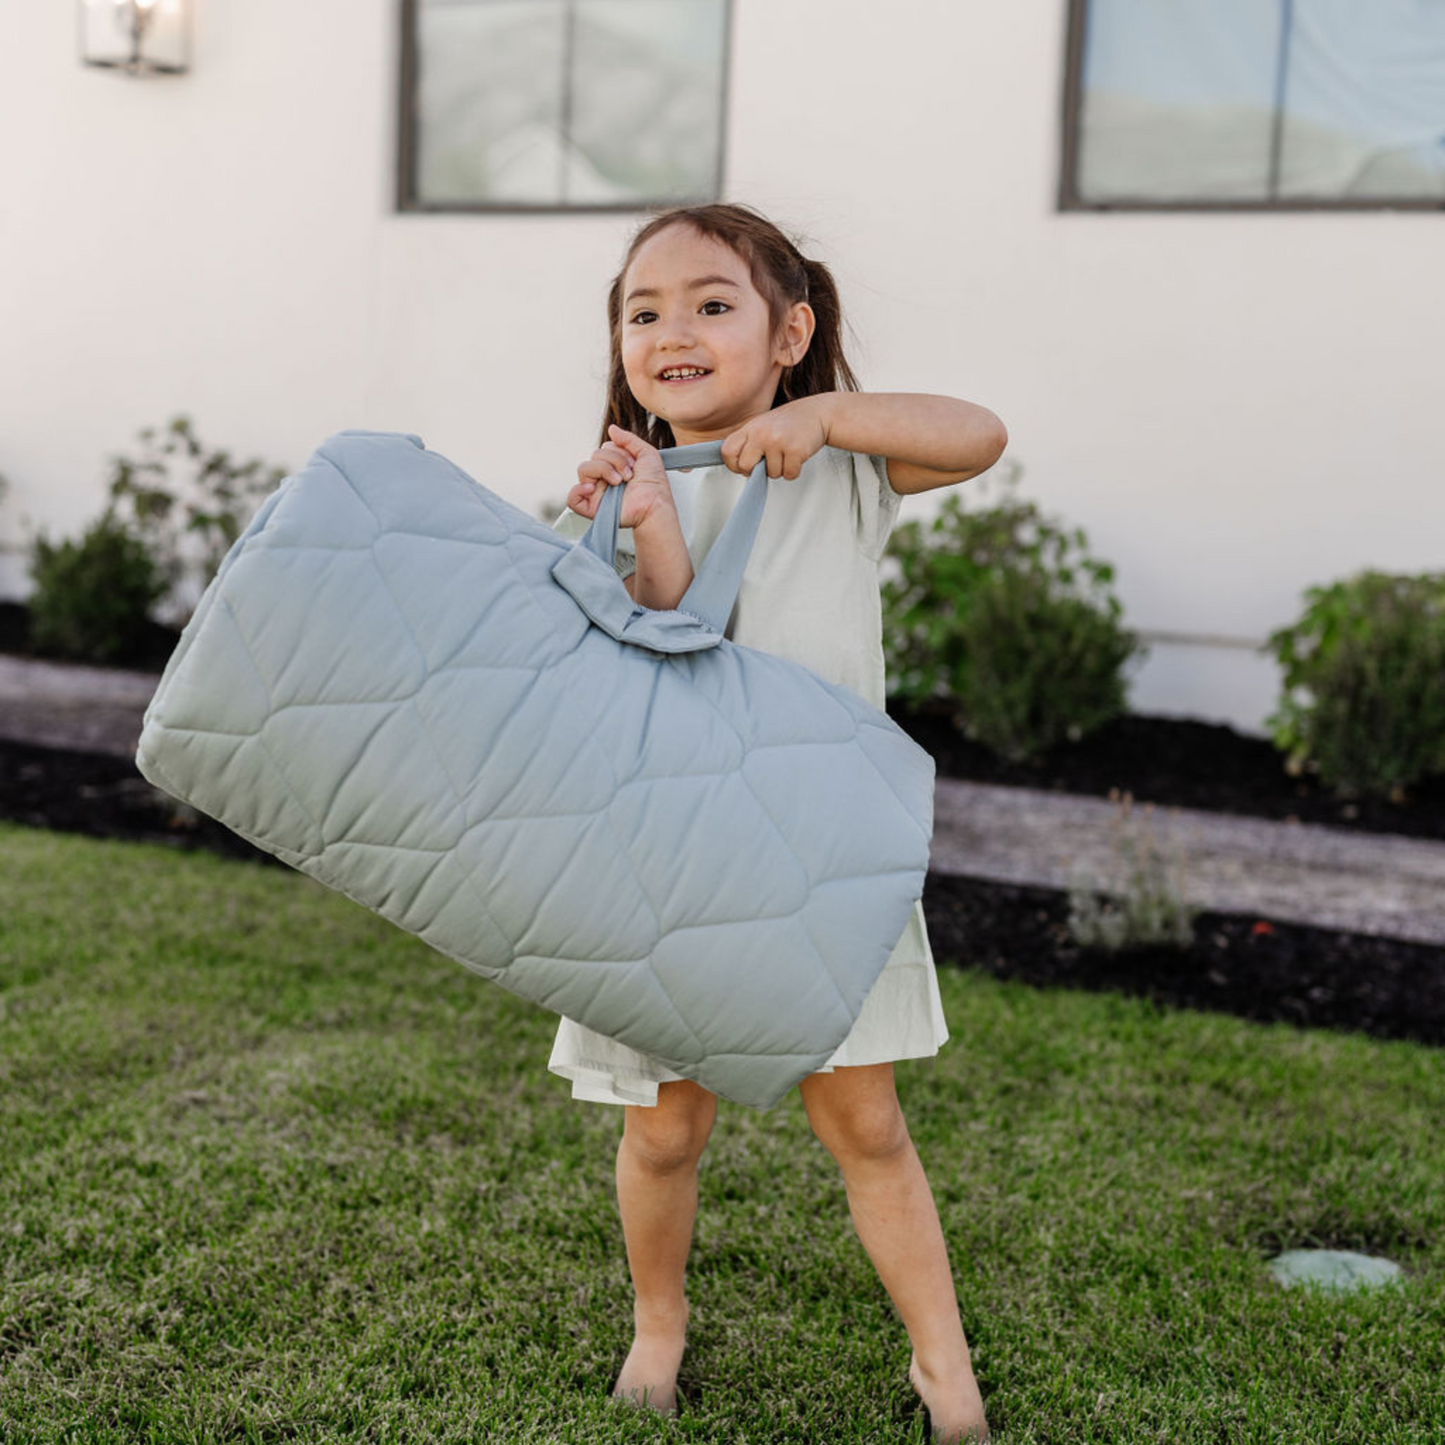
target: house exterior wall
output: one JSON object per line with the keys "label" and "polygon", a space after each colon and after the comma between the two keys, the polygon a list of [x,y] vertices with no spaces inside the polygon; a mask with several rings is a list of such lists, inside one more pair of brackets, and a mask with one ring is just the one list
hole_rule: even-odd
{"label": "house exterior wall", "polygon": [[[849,353],[866,389],[946,392],[990,406],[1007,424],[1024,494],[1088,534],[1092,552],[1114,563],[1126,619],[1153,647],[1132,683],[1136,711],[1201,717],[1260,732],[1278,679],[1257,645],[1299,612],[1303,588],[1370,566],[1405,572],[1439,567],[1445,534],[1445,448],[1437,342],[1445,327],[1445,288],[1438,283],[1442,212],[1098,213],[1057,210],[1067,7],[1062,0],[901,0],[887,7],[850,0],[733,0],[724,197],[758,205],[835,269],[852,331]],[[412,431],[528,512],[561,499],[596,440],[606,363],[604,294],[638,214],[425,214],[394,211],[399,5],[392,0],[201,0],[190,75],[142,82],[80,66],[71,5],[5,7],[0,38],[12,62],[0,99],[3,157],[0,388],[0,542],[0,597],[28,591],[19,545],[30,528],[74,535],[102,509],[107,454],[134,451],[137,431],[187,412],[206,443],[295,469],[332,430],[355,426]],[[931,515],[937,496],[907,499],[903,517]]]}

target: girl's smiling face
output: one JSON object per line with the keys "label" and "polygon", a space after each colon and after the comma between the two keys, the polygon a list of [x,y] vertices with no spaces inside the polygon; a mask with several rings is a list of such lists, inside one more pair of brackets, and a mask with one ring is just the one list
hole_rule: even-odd
{"label": "girl's smiling face", "polygon": [[793,306],[782,340],[775,342],[766,299],[754,288],[746,261],[728,246],[679,222],[650,237],[636,252],[623,278],[620,349],[628,386],[639,404],[671,425],[677,445],[724,439],[747,420],[771,408],[783,367],[801,359],[811,336],[813,317],[805,302]]}

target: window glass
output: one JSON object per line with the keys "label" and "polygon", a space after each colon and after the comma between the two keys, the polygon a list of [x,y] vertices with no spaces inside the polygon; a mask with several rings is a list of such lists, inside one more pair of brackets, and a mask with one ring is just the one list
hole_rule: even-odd
{"label": "window glass", "polygon": [[1281,153],[1280,195],[1292,197],[1381,197],[1445,199],[1445,0],[1294,0]]}
{"label": "window glass", "polygon": [[577,0],[577,26],[573,60],[573,133],[578,154],[586,158],[587,184],[604,187],[616,197],[643,196],[712,199],[721,143],[721,88],[718,81],[722,58],[724,8],[713,0]]}
{"label": "window glass", "polygon": [[572,206],[635,206],[715,198],[720,180],[726,0],[416,0],[413,166],[415,200],[425,204]]}
{"label": "window glass", "polygon": [[558,200],[559,178],[557,155],[562,128],[564,0],[422,0],[418,10],[416,115],[418,124],[416,157],[419,200],[463,201],[487,198],[540,202]]}
{"label": "window glass", "polygon": [[1377,198],[1445,200],[1445,0],[1103,0],[1087,0],[1081,60],[1075,187],[1082,202],[1336,200]]}

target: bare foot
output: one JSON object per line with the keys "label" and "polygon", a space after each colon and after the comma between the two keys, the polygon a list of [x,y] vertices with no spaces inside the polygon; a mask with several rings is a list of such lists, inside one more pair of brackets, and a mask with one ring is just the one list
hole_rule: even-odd
{"label": "bare foot", "polygon": [[685,1346],[685,1323],[679,1330],[656,1333],[637,1333],[611,1395],[670,1416],[677,1413],[676,1378]]}
{"label": "bare foot", "polygon": [[980,1391],[971,1370],[963,1381],[956,1378],[942,1381],[930,1379],[919,1365],[915,1354],[910,1361],[909,1374],[910,1381],[928,1411],[931,1422],[933,1445],[960,1445],[964,1442],[986,1442],[991,1441]]}

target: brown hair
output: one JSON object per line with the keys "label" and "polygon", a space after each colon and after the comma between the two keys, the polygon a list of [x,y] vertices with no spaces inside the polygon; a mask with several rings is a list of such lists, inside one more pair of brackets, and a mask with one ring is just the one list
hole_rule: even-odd
{"label": "brown hair", "polygon": [[608,424],[615,424],[643,438],[658,449],[675,445],[671,425],[642,408],[628,387],[621,355],[622,289],[627,268],[643,243],[670,225],[688,224],[701,234],[728,245],[748,265],[752,283],[768,304],[770,322],[775,332],[780,331],[786,311],[798,301],[807,302],[815,314],[816,326],[805,355],[793,366],[784,368],[772,406],[824,391],[861,389],[844,355],[841,341],[842,317],[836,284],[826,264],[804,258],[790,239],[753,208],[735,202],[668,208],[646,223],[632,239],[608,294],[610,350],[607,396],[599,444],[608,441]]}

